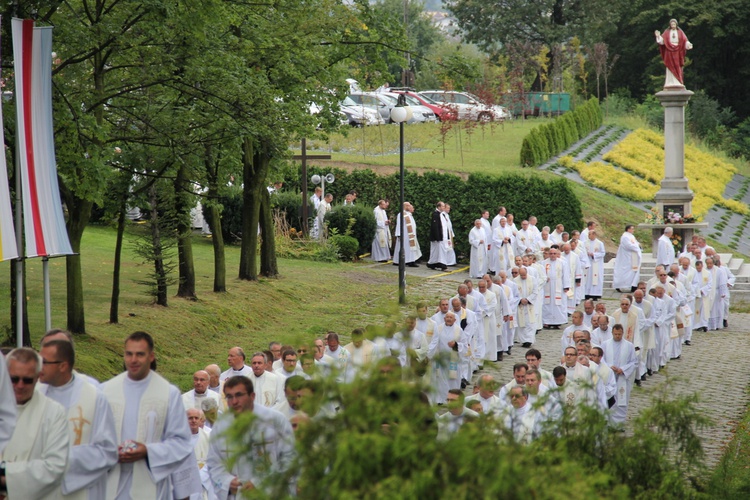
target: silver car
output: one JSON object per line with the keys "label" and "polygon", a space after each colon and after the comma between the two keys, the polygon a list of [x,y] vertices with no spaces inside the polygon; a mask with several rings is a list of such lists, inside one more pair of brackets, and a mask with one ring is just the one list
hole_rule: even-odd
{"label": "silver car", "polygon": [[[437,118],[434,112],[430,109],[422,104],[415,98],[404,94],[406,102],[412,111],[413,116],[411,120],[407,121],[407,123],[413,123],[436,122]],[[397,101],[400,94],[391,92],[384,92],[381,94],[391,97]]]}

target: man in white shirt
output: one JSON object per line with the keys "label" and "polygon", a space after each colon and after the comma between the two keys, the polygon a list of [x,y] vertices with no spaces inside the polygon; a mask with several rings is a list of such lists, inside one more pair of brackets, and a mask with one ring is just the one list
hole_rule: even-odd
{"label": "man in white shirt", "polygon": [[612,409],[611,422],[621,424],[625,422],[630,395],[638,366],[638,361],[633,344],[624,339],[623,325],[617,324],[612,327],[613,337],[602,345],[604,353],[604,359],[616,376],[617,393],[615,405]]}
{"label": "man in white shirt", "polygon": [[668,226],[664,230],[663,234],[659,237],[657,249],[656,264],[664,266],[664,268],[668,270],[675,258],[675,252],[671,240],[673,233],[673,228]]}
{"label": "man in white shirt", "polygon": [[475,400],[480,402],[482,409],[482,413],[489,415],[498,414],[502,409],[504,405],[502,400],[495,394],[498,385],[493,376],[489,374],[483,374],[477,382],[480,391],[466,398],[466,402]]}
{"label": "man in white shirt", "polygon": [[42,358],[31,348],[18,348],[9,353],[7,359],[7,373],[13,386],[15,401],[10,403],[16,405],[17,423],[10,440],[0,456],[2,463],[0,470],[0,495],[4,495],[11,499],[60,499],[60,490],[68,459],[69,439],[68,422],[65,410],[62,406],[35,389],[42,366]]}
{"label": "man in white shirt", "polygon": [[40,378],[41,383],[38,389],[51,399],[61,404],[66,411],[68,419],[72,424],[69,428],[69,436],[70,446],[68,458],[68,466],[64,476],[61,490],[64,495],[72,495],[80,492],[77,497],[90,500],[97,500],[106,496],[107,471],[118,462],[118,444],[114,418],[106,398],[98,389],[80,376],[74,371],[75,355],[73,344],[66,340],[53,340],[43,343],[40,353],[43,363]]}
{"label": "man in white shirt", "polygon": [[390,249],[391,245],[391,237],[388,217],[386,211],[388,205],[388,201],[380,199],[373,211],[376,223],[376,232],[371,247],[371,259],[377,262],[386,262],[391,259]]}
{"label": "man in white shirt", "polygon": [[205,420],[205,416],[202,410],[193,408],[186,410],[188,423],[191,433],[191,441],[193,445],[193,450],[199,471],[199,477],[203,490],[201,495],[191,495],[190,500],[216,500],[207,466],[207,462],[209,447],[210,431],[204,427]]}
{"label": "man in white shirt", "polygon": [[223,381],[230,377],[240,375],[247,375],[251,372],[251,368],[244,364],[246,357],[242,348],[236,346],[229,349],[227,360],[230,367],[220,375],[220,380]]}
{"label": "man in white shirt", "polygon": [[119,446],[118,464],[110,470],[107,485],[107,498],[126,500],[133,498],[153,498],[157,500],[172,500],[171,474],[180,468],[181,462],[190,455],[192,448],[189,429],[179,390],[154,371],[156,365],[153,338],[146,332],[135,332],[126,339],[124,357],[126,371],[101,385],[102,391],[108,399],[115,420]]}

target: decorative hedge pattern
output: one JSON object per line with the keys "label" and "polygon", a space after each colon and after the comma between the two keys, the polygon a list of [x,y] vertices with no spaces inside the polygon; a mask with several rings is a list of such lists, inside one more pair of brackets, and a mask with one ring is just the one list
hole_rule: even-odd
{"label": "decorative hedge pattern", "polygon": [[603,119],[602,111],[596,98],[592,98],[583,105],[578,107],[573,111],[556,118],[553,122],[533,128],[523,141],[521,149],[520,162],[523,167],[534,167],[542,164],[567,149],[579,140],[583,138],[601,126]]}

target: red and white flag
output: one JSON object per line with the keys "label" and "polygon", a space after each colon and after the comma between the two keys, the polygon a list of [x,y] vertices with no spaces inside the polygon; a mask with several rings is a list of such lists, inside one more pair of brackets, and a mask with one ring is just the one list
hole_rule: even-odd
{"label": "red and white flag", "polygon": [[5,143],[4,138],[2,112],[2,106],[0,106],[0,261],[18,258],[13,217],[13,213],[11,209],[8,178],[6,156],[2,148]]}
{"label": "red and white flag", "polygon": [[73,253],[66,230],[58,184],[53,132],[51,89],[52,47],[52,27],[34,27],[34,20],[12,19],[12,30],[14,53],[15,93],[17,117],[17,162],[21,176],[22,188],[26,257],[67,255]]}

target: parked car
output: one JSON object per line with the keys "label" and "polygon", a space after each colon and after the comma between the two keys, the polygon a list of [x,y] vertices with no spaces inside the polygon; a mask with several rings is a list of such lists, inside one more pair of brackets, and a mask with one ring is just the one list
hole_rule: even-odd
{"label": "parked car", "polygon": [[400,88],[395,89],[391,89],[391,91],[397,94],[403,94],[414,99],[424,106],[430,109],[434,114],[438,121],[456,119],[455,112],[447,106],[437,102],[424,95],[418,93],[412,89]]}
{"label": "parked car", "polygon": [[509,119],[510,116],[506,109],[502,106],[486,103],[473,94],[466,92],[435,90],[418,92],[418,93],[444,105],[453,110],[457,113],[458,119],[467,120],[488,121]]}
{"label": "parked car", "polygon": [[[411,109],[413,116],[411,120],[407,121],[407,123],[416,123],[433,122],[437,121],[435,113],[428,107],[421,104],[419,100],[411,96],[405,95],[406,102]],[[399,93],[391,92],[384,92],[385,95],[389,96],[398,101]]]}
{"label": "parked car", "polygon": [[369,107],[378,111],[380,115],[386,123],[390,123],[391,121],[390,117],[392,108],[396,106],[397,100],[383,93],[367,92],[351,92],[348,97],[359,105]]}
{"label": "parked car", "polygon": [[378,125],[386,123],[377,109],[365,105],[359,104],[349,97],[346,97],[340,104],[340,109],[347,117],[348,123],[353,126]]}

